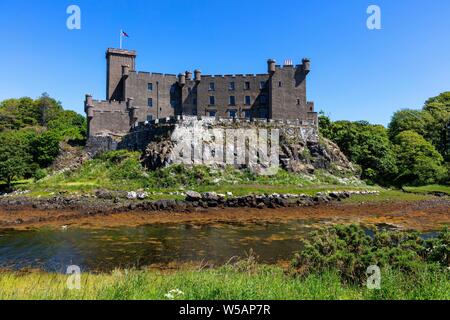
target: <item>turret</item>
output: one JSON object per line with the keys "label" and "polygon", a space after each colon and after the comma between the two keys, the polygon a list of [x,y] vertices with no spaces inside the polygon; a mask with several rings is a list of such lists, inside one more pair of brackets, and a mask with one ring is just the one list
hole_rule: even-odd
{"label": "turret", "polygon": [[273,74],[276,70],[276,61],[272,59],[270,59],[267,61],[268,65],[268,72],[269,74]]}
{"label": "turret", "polygon": [[92,119],[94,115],[93,108],[94,107],[93,102],[92,95],[88,94],[86,94],[85,99],[85,111],[88,119]]}
{"label": "turret", "polygon": [[186,83],[186,76],[185,74],[181,74],[181,72],[178,76],[178,82],[181,87],[183,87]]}
{"label": "turret", "polygon": [[311,68],[310,63],[310,59],[306,58],[302,59],[302,66],[303,70],[307,75],[310,72]]}
{"label": "turret", "polygon": [[195,79],[196,82],[200,82],[201,80],[201,71],[197,69],[197,70],[194,71],[194,75]]}
{"label": "turret", "polygon": [[188,71],[186,71],[185,74],[186,80],[190,80],[188,81],[192,80],[192,72]]}

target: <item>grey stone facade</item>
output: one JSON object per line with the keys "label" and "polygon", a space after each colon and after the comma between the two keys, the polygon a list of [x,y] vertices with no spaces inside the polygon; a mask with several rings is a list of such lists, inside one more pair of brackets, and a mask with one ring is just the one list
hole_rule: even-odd
{"label": "grey stone facade", "polygon": [[89,136],[125,137],[134,127],[159,119],[181,116],[206,116],[222,118],[297,120],[317,127],[318,119],[312,102],[308,102],[306,96],[306,79],[310,69],[310,61],[304,58],[301,65],[294,65],[288,61],[284,66],[277,65],[273,59],[267,62],[267,73],[255,75],[203,75],[197,70],[176,75],[136,71],[136,51],[108,49],[106,53],[107,69],[106,100],[102,101],[94,100],[91,95],[86,95],[85,110],[87,115]]}

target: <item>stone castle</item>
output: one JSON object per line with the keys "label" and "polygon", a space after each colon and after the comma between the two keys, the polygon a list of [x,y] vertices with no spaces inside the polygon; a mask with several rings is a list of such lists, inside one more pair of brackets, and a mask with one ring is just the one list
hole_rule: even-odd
{"label": "stone castle", "polygon": [[188,71],[179,75],[143,72],[136,72],[136,51],[109,48],[106,53],[107,68],[106,101],[93,100],[92,95],[86,95],[85,106],[88,122],[89,137],[123,137],[140,125],[157,122],[161,119],[189,117],[224,119],[240,119],[248,121],[283,121],[292,120],[307,126],[318,126],[318,117],[313,102],[308,102],[306,96],[306,79],[310,69],[310,59],[303,59],[301,65],[294,65],[290,59],[281,66],[271,59],[267,63],[267,73],[261,74],[211,75],[203,75],[199,69],[193,73]]}

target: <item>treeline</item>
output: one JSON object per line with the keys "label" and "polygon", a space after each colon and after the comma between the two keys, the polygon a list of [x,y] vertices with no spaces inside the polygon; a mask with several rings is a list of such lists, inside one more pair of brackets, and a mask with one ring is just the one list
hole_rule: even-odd
{"label": "treeline", "polygon": [[59,153],[60,149],[60,143],[64,142],[74,145],[83,145],[86,138],[86,118],[73,111],[64,110],[60,102],[52,98],[45,93],[36,99],[26,97],[17,99],[10,99],[0,102],[0,181],[5,181],[9,189],[11,182],[17,179],[34,177],[38,178],[45,174],[45,168],[51,165]]}
{"label": "treeline", "polygon": [[448,184],[450,179],[450,92],[445,92],[426,101],[422,110],[407,109],[396,112],[393,116],[387,128],[381,125],[374,125],[364,121],[353,122],[349,121],[339,121],[333,122],[327,117],[321,114],[320,119],[321,134],[338,144],[341,149],[351,161],[361,167],[362,178],[370,182],[386,186],[421,185],[440,183]]}

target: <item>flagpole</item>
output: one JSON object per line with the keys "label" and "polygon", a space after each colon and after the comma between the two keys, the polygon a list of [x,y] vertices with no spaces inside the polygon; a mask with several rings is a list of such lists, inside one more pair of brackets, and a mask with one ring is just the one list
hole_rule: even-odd
{"label": "flagpole", "polygon": [[123,32],[121,28],[120,33],[120,49],[122,49],[122,36]]}

